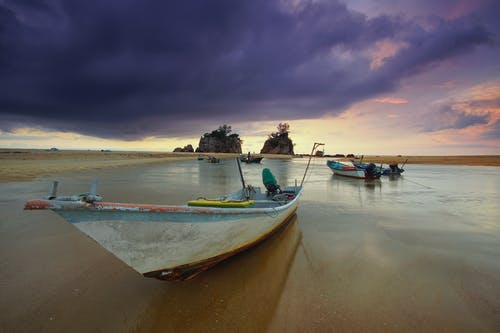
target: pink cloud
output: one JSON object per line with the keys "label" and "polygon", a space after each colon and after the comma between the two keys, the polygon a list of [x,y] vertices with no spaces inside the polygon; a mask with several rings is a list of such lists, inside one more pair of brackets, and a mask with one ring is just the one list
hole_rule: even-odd
{"label": "pink cloud", "polygon": [[374,101],[379,103],[394,104],[407,104],[408,102],[408,100],[401,98],[388,97],[384,97],[382,98],[377,98],[372,101]]}
{"label": "pink cloud", "polygon": [[370,51],[370,55],[372,59],[370,65],[370,69],[374,70],[378,69],[383,66],[386,60],[394,56],[401,50],[408,47],[407,43],[401,41],[397,41],[386,39],[376,42],[374,48]]}
{"label": "pink cloud", "polygon": [[433,87],[440,88],[448,89],[452,89],[457,87],[461,85],[463,83],[459,81],[447,81],[440,84],[433,85]]}
{"label": "pink cloud", "polygon": [[478,85],[456,95],[444,103],[440,103],[439,108],[435,109],[425,117],[423,118],[423,127],[426,132],[432,132],[432,138],[442,138],[447,137],[452,138],[457,141],[465,141],[482,140],[485,142],[490,142],[498,146],[500,122],[500,82],[498,80]]}

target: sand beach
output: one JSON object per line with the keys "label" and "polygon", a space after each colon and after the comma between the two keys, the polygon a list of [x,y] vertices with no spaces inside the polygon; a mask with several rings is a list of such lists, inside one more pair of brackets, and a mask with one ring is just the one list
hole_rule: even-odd
{"label": "sand beach", "polygon": [[[0,149],[0,181],[30,180],[40,176],[63,172],[82,171],[94,169],[109,168],[157,163],[165,163],[184,160],[195,160],[199,156],[213,156],[223,159],[234,158],[240,154],[214,153],[179,153],[157,152],[109,151],[99,151],[61,150],[57,151],[26,149]],[[436,164],[490,166],[500,166],[500,155],[460,156],[368,156],[363,156],[363,161],[388,164],[396,161],[400,165],[406,161],[407,164]],[[264,158],[292,158],[291,156],[285,155],[261,154]],[[328,159],[327,157],[317,159]]]}

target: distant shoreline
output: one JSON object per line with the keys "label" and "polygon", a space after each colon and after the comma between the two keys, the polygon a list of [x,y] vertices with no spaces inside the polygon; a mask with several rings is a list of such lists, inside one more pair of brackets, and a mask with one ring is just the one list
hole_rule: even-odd
{"label": "distant shoreline", "polygon": [[[500,166],[500,155],[461,155],[439,156],[375,156],[367,155],[363,157],[362,161],[366,162],[387,164],[396,162],[400,165],[406,161],[407,164],[432,164],[455,165],[480,166]],[[357,161],[361,160],[360,158],[356,158]]]}
{"label": "distant shoreline", "polygon": [[[237,157],[241,154],[213,153],[185,153],[151,152],[103,151],[69,150],[52,151],[36,149],[0,149],[0,181],[15,181],[30,180],[39,176],[74,171],[80,171],[103,168],[139,165],[151,163],[158,163],[173,162],[183,160],[195,160],[200,156],[205,157],[209,155],[224,159]],[[500,166],[500,155],[458,156],[371,156],[365,155],[362,161],[387,164],[394,162],[401,164],[407,160],[406,164],[446,164],[480,166]],[[298,156],[266,154],[258,154],[266,158],[290,158]],[[326,160],[332,157],[317,157]]]}

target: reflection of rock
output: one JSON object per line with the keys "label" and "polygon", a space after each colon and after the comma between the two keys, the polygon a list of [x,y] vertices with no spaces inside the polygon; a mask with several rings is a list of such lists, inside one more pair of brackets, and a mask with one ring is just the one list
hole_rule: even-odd
{"label": "reflection of rock", "polygon": [[191,144],[188,144],[188,145],[182,148],[179,147],[174,149],[174,152],[194,152],[194,150]]}
{"label": "reflection of rock", "polygon": [[204,136],[200,138],[199,145],[195,152],[199,152],[228,153],[236,153],[241,154],[242,150],[241,149],[241,144],[239,138],[235,136],[217,137],[209,136]]}
{"label": "reflection of rock", "polygon": [[260,153],[273,154],[277,154],[294,155],[292,140],[288,137],[288,133],[284,133],[278,136],[269,138],[264,144],[263,148],[262,148]]}
{"label": "reflection of rock", "polygon": [[163,291],[159,293],[156,299],[150,303],[147,317],[141,321],[141,328],[144,332],[157,331],[170,331],[203,332],[207,331],[226,332],[250,331],[255,332],[265,332],[271,321],[288,277],[289,270],[292,264],[301,240],[301,232],[297,224],[297,219],[295,215],[286,226],[261,244],[245,252],[241,253],[203,273],[192,280],[161,286]]}

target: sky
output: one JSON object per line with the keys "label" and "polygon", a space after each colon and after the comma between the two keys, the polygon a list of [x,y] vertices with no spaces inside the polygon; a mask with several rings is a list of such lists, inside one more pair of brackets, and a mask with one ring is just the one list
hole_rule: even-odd
{"label": "sky", "polygon": [[308,153],[314,142],[325,142],[325,153],[400,155],[449,155],[500,154],[500,1],[496,0],[316,0],[259,0],[245,1],[223,0],[85,0],[0,0],[0,148],[41,148],[169,151],[190,144],[196,148],[201,135],[227,123],[243,140],[242,151],[259,152],[268,136],[280,122],[288,122],[296,153]]}

